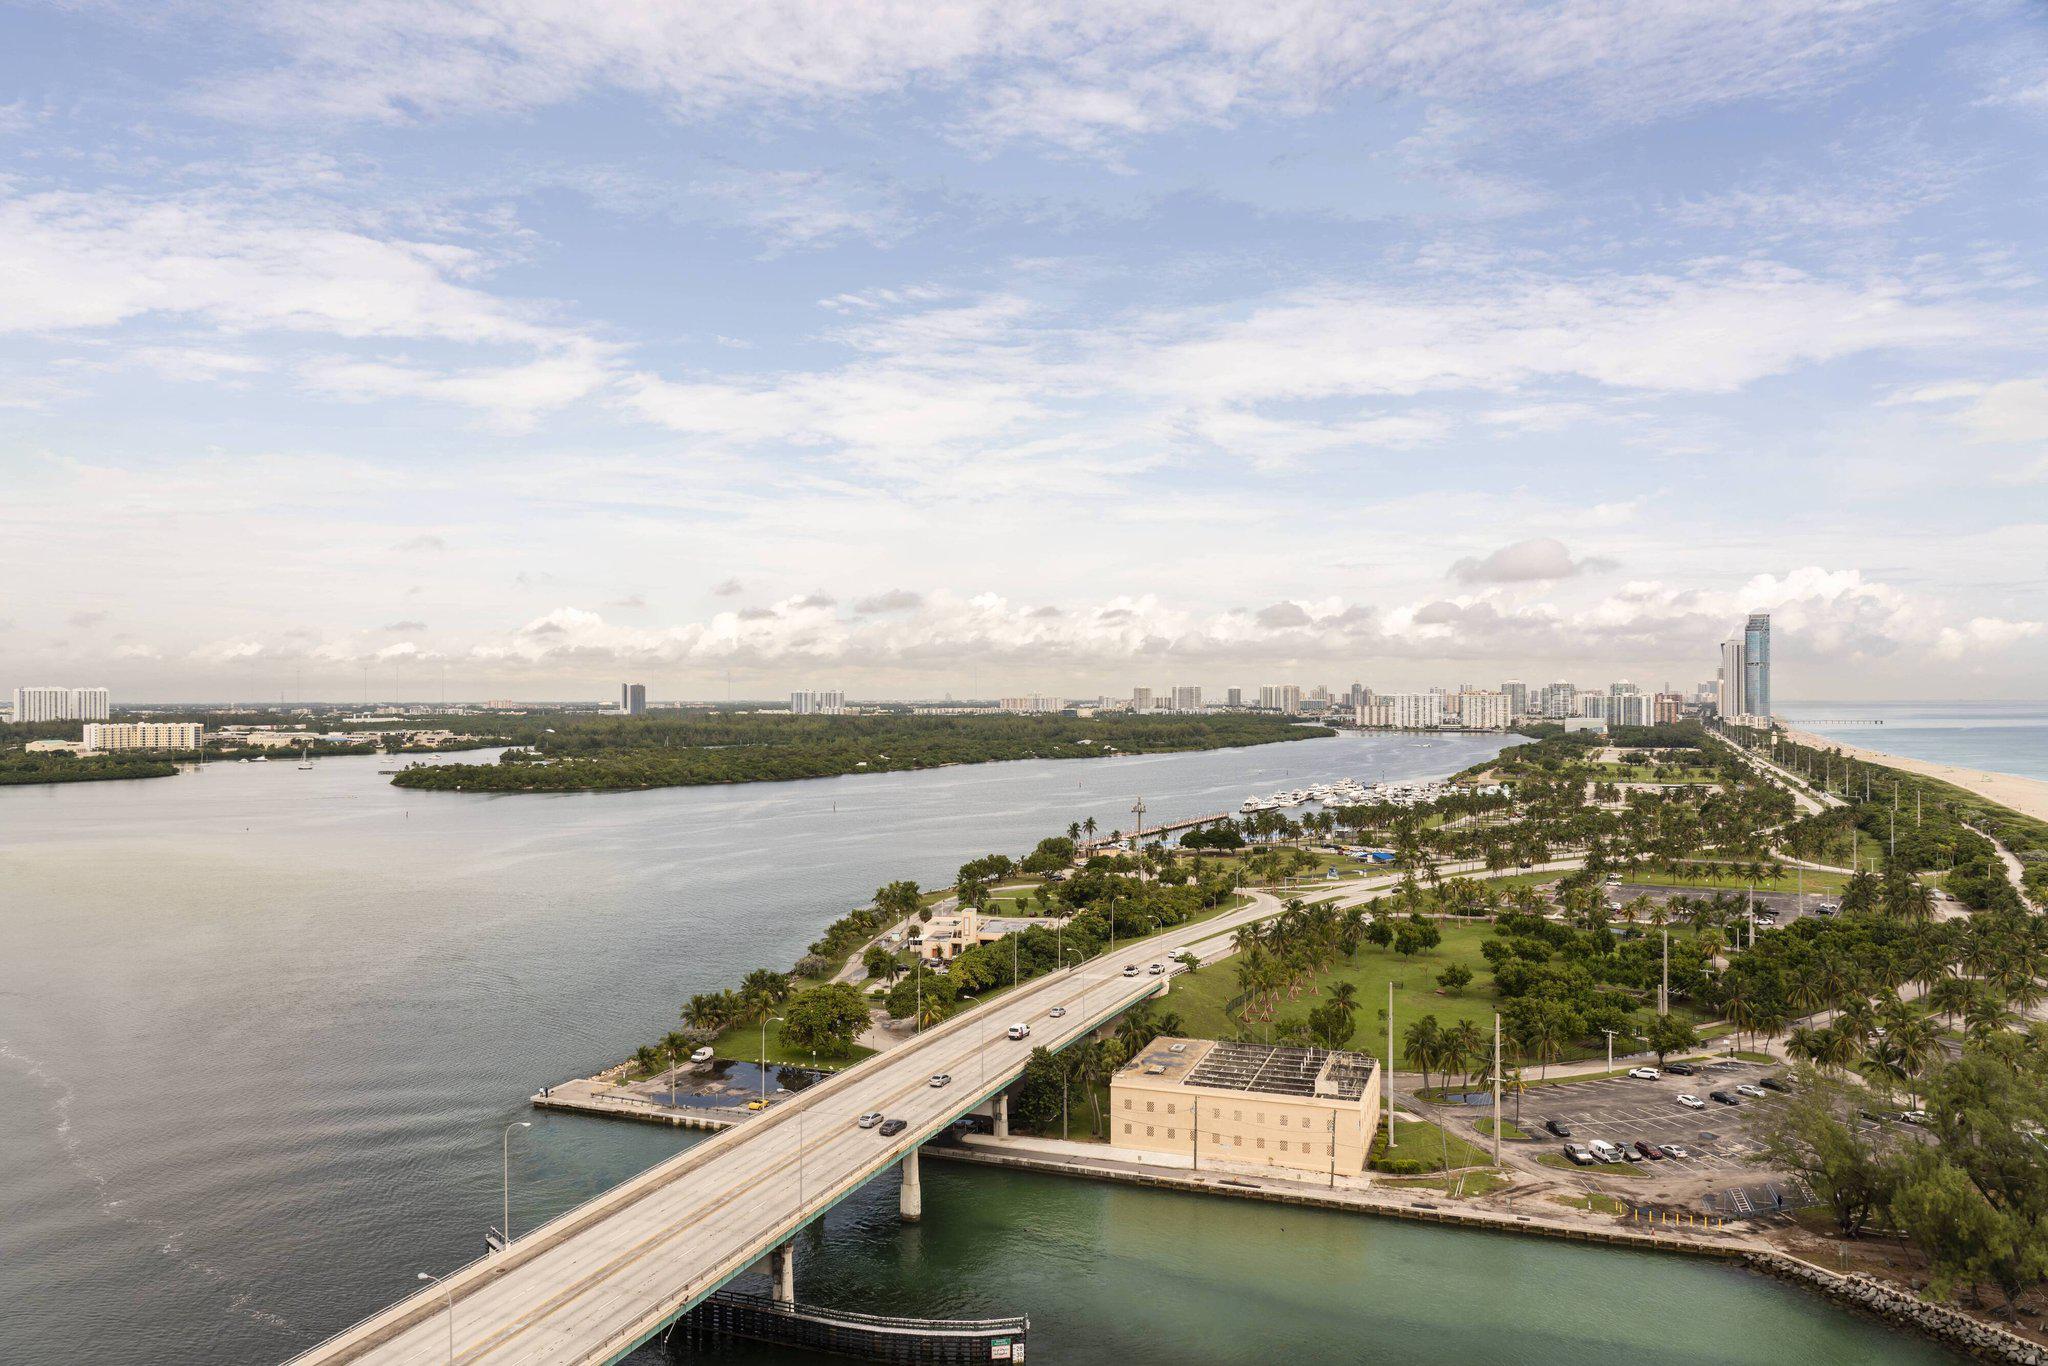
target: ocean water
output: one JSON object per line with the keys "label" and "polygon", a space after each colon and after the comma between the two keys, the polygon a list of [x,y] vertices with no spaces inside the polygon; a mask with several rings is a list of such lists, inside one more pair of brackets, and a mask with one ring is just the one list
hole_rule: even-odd
{"label": "ocean water", "polygon": [[1945,763],[2048,781],[2048,702],[1962,702],[1958,701],[1842,702],[1821,700],[1779,704],[1777,711],[1782,720],[1824,737],[1895,756]]}

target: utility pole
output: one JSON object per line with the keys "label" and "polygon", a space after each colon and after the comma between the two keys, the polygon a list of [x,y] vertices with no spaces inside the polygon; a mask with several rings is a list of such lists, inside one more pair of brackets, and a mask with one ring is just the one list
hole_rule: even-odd
{"label": "utility pole", "polygon": [[1668,927],[1662,930],[1662,973],[1657,1012],[1660,1017],[1669,1014],[1669,936]]}
{"label": "utility pole", "polygon": [[1385,1091],[1387,1136],[1389,1150],[1396,1144],[1393,1126],[1394,1090],[1393,1081],[1394,1041],[1393,983],[1390,977],[1388,984],[1387,1020],[1387,1046],[1388,1056]]}
{"label": "utility pole", "polygon": [[1502,1137],[1501,1070],[1502,1059],[1501,1048],[1501,1015],[1496,1011],[1495,1018],[1493,1069],[1493,1135],[1492,1156],[1495,1166],[1500,1165]]}
{"label": "utility pole", "polygon": [[1613,1029],[1602,1029],[1603,1033],[1606,1037],[1606,1046],[1607,1058],[1606,1069],[1610,1074],[1613,1070],[1613,1058],[1612,1053],[1613,1039],[1617,1031]]}
{"label": "utility pole", "polygon": [[1141,885],[1144,881],[1143,820],[1146,807],[1141,796],[1136,801],[1132,810],[1134,817],[1133,848],[1138,855],[1138,874]]}

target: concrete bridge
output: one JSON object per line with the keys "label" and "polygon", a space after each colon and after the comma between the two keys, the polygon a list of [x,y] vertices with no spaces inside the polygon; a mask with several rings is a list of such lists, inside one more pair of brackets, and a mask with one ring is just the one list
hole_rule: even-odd
{"label": "concrete bridge", "polygon": [[[1172,967],[1156,977],[1148,969],[1182,941],[1154,938],[1024,985],[814,1086],[515,1240],[506,1250],[471,1264],[292,1359],[295,1364],[375,1362],[383,1366],[430,1366],[434,1363],[604,1363],[618,1360],[748,1268],[769,1258],[778,1299],[794,1300],[794,1233],[890,1167],[901,1167],[900,1210],[906,1220],[921,1217],[918,1148],[963,1115],[993,1098],[998,1132],[1007,1131],[1007,1088],[1017,1079],[1034,1046],[1058,1048],[1167,988]],[[1207,938],[1279,909],[1272,897],[1198,926]],[[856,1125],[868,1110],[908,1121],[894,1138]],[[1030,1039],[1011,1042],[1005,1031],[1013,1021],[1032,1025]],[[929,1084],[941,1072],[953,1078],[945,1087]]]}

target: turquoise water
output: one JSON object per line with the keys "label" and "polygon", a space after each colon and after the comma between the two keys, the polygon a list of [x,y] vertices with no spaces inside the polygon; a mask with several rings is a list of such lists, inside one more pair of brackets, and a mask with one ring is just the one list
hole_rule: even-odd
{"label": "turquoise water", "polygon": [[1781,719],[1819,735],[1887,754],[2011,774],[2048,781],[2048,702],[1949,702],[1937,701],[1874,703],[1814,701],[1783,704],[1778,709]]}

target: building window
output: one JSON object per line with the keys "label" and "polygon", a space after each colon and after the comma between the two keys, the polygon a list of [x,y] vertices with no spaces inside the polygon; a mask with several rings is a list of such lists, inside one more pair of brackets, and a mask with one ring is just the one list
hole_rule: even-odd
{"label": "building window", "polygon": [[1257,1148],[1263,1151],[1266,1145],[1266,1141],[1264,1137],[1259,1137],[1257,1140]]}
{"label": "building window", "polygon": [[1154,1137],[1154,1127],[1150,1125],[1146,1125],[1146,1137]]}
{"label": "building window", "polygon": [[1147,1113],[1153,1112],[1155,1109],[1155,1102],[1148,1100],[1146,1106]]}
{"label": "building window", "polygon": [[1128,1135],[1132,1133],[1132,1124],[1129,1122],[1125,1122],[1123,1126],[1123,1132]]}
{"label": "building window", "polygon": [[1283,1153],[1288,1151],[1288,1140],[1279,1140],[1279,1151]]}
{"label": "building window", "polygon": [[1170,1126],[1167,1130],[1166,1137],[1170,1140],[1177,1138],[1177,1130]]}
{"label": "building window", "polygon": [[1133,1108],[1133,1100],[1127,1096],[1124,1100],[1123,1104],[1123,1108],[1129,1110]]}

